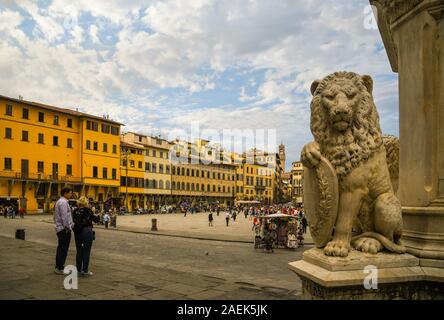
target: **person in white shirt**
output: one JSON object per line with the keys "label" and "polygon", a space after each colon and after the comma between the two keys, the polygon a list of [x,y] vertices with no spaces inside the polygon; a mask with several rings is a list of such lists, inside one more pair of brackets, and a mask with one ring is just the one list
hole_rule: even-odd
{"label": "person in white shirt", "polygon": [[58,274],[64,275],[64,267],[66,260],[69,248],[71,238],[71,234],[73,226],[74,226],[71,213],[71,208],[68,201],[72,196],[72,189],[67,187],[66,187],[61,190],[61,196],[56,203],[55,208],[54,219],[56,232],[58,239],[58,244],[56,254],[56,260],[55,273]]}
{"label": "person in white shirt", "polygon": [[108,229],[108,227],[110,219],[110,215],[107,213],[105,213],[104,217],[103,215],[103,220],[105,224],[105,228]]}

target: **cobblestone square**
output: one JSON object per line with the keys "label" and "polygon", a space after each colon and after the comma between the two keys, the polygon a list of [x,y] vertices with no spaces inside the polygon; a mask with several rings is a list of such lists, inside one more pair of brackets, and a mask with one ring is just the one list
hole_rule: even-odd
{"label": "cobblestone square", "polygon": [[[29,216],[24,219],[0,219],[0,265],[3,271],[0,276],[0,299],[167,299],[267,299],[298,299],[301,289],[301,285],[297,276],[288,269],[287,263],[300,259],[304,250],[312,246],[308,245],[295,251],[280,249],[271,254],[253,248],[251,241],[251,221],[242,217],[230,222],[229,227],[224,226],[224,216],[215,217],[214,227],[210,229],[207,224],[207,215],[203,213],[185,216],[178,214],[152,216],[148,215],[118,217],[118,230],[110,229],[106,230],[103,226],[96,227],[96,240],[93,245],[91,260],[91,270],[95,274],[89,278],[79,277],[79,290],[65,290],[63,286],[63,276],[55,275],[53,271],[57,239],[50,216]],[[158,218],[159,235],[150,234],[151,218]],[[67,264],[75,264],[75,246],[72,238]],[[26,241],[13,239],[17,228],[25,229]],[[218,240],[204,240],[212,237]]]}

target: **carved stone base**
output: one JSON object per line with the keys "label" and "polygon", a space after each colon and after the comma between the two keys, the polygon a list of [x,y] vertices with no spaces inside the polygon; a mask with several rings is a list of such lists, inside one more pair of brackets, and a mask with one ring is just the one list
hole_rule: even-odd
{"label": "carved stone base", "polygon": [[404,226],[402,240],[407,249],[407,252],[423,259],[429,259],[442,260],[444,263],[444,207],[403,207],[403,222]]}
{"label": "carved stone base", "polygon": [[324,287],[307,278],[300,276],[302,283],[303,295],[299,298],[307,300],[404,300],[444,300],[444,284],[440,283],[423,281],[403,283],[383,284],[379,285],[377,290],[365,290],[362,286],[330,287]]}
{"label": "carved stone base", "polygon": [[[444,299],[444,280],[442,269],[431,267],[421,267],[419,259],[409,254],[398,255],[383,252],[376,255],[366,254],[352,250],[347,258],[328,257],[324,255],[323,250],[314,248],[305,252],[302,260],[293,262],[289,264],[290,269],[296,273],[302,280],[303,293],[302,299],[370,299],[374,300],[397,299]],[[364,285],[366,279],[371,275],[363,270],[369,266],[376,266],[377,288],[366,289]],[[375,283],[371,280],[369,284]]]}

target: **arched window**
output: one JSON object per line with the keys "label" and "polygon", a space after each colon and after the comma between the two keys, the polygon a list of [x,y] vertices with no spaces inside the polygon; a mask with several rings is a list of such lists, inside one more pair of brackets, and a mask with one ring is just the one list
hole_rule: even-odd
{"label": "arched window", "polygon": [[166,189],[170,189],[170,182],[168,179],[166,182]]}
{"label": "arched window", "polygon": [[[172,182],[172,189],[175,190],[176,186],[175,182]],[[167,187],[169,183],[170,182],[167,182]]]}
{"label": "arched window", "polygon": [[[196,184],[196,191],[200,191],[199,190],[200,185],[198,184]],[[198,171],[197,170],[197,172],[198,172]]]}
{"label": "arched window", "polygon": [[192,169],[191,172],[191,176],[194,177],[195,171],[194,173],[194,169]]}
{"label": "arched window", "polygon": [[190,176],[190,170],[188,168],[187,170],[186,173],[187,171],[186,175],[189,176]]}
{"label": "arched window", "polygon": [[157,187],[157,181],[155,180],[153,180],[153,188],[156,189]]}
{"label": "arched window", "polygon": [[207,186],[207,192],[210,192],[211,190],[211,188],[209,184]]}
{"label": "arched window", "polygon": [[216,187],[217,186],[213,185],[213,192],[216,192]]}
{"label": "arched window", "polygon": [[185,190],[185,184],[186,183],[182,182],[182,186],[181,189],[184,190]]}
{"label": "arched window", "polygon": [[185,168],[182,167],[182,176],[185,176]]}
{"label": "arched window", "polygon": [[194,188],[194,183],[191,183],[191,191],[194,191],[195,187]]}
{"label": "arched window", "polygon": [[225,194],[225,186],[223,186],[223,191]]}
{"label": "arched window", "polygon": [[187,183],[186,188],[187,191],[191,190],[190,189],[190,183]]}
{"label": "arched window", "polygon": [[228,188],[228,193],[232,192],[231,191],[231,188],[229,186]]}
{"label": "arched window", "polygon": [[159,189],[163,189],[164,187],[164,185],[163,180],[160,180],[159,183]]}
{"label": "arched window", "polygon": [[201,191],[205,191],[205,187],[203,183],[201,186]]}

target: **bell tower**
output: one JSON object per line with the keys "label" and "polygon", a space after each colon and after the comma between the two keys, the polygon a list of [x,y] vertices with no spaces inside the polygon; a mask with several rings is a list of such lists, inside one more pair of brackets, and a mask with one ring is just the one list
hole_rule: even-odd
{"label": "bell tower", "polygon": [[286,157],[285,152],[285,146],[281,141],[281,145],[280,143],[279,148],[280,164],[282,172],[285,172],[285,161]]}

